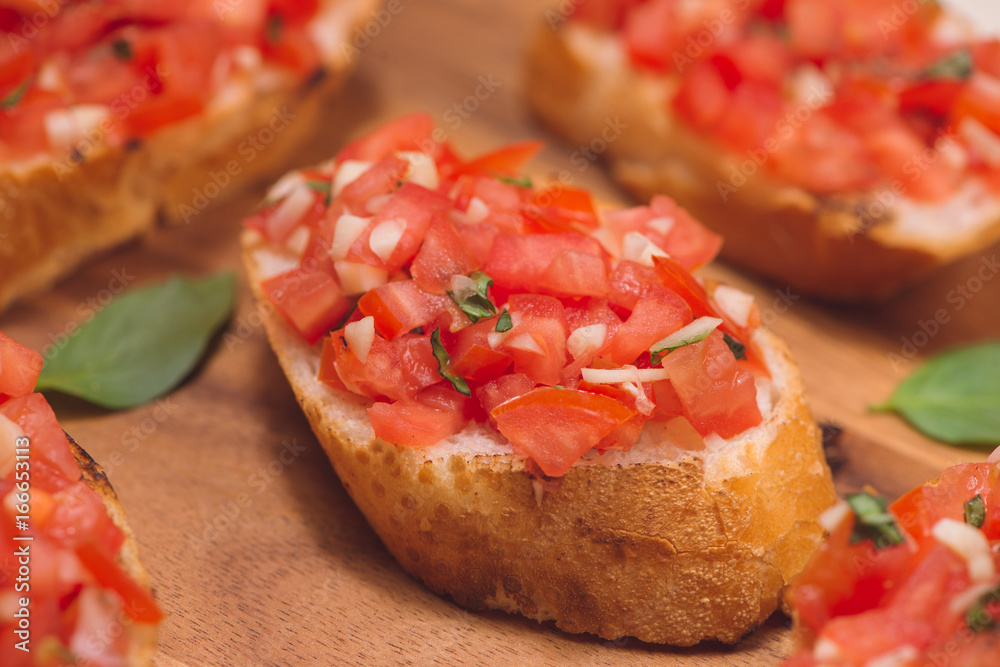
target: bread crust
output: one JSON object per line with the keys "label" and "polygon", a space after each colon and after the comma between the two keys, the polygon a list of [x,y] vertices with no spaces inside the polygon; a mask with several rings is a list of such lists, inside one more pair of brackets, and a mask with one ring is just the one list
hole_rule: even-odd
{"label": "bread crust", "polygon": [[[821,196],[778,182],[748,156],[726,153],[709,140],[691,131],[670,113],[664,94],[622,60],[574,46],[569,32],[589,30],[565,23],[557,30],[541,27],[532,42],[526,66],[526,96],[537,115],[556,132],[584,147],[592,144],[611,123],[618,126],[621,135],[601,144],[616,179],[644,202],[655,194],[668,194],[701,221],[725,236],[722,257],[800,292],[835,301],[877,301],[887,299],[937,268],[1000,240],[1000,198],[985,191],[967,196],[977,208],[975,221],[958,233],[912,234],[913,202],[905,203],[900,190]],[[956,212],[970,208],[961,202],[943,210],[933,224],[949,227]]]}
{"label": "bread crust", "polygon": [[[82,480],[100,496],[110,517],[117,527],[123,532],[125,539],[117,558],[118,562],[133,579],[145,588],[149,588],[147,573],[139,558],[137,541],[127,522],[124,511],[115,492],[107,478],[105,472],[75,440],[67,434],[68,441],[80,468]],[[125,661],[129,667],[140,667],[151,665],[156,648],[157,625],[145,623],[126,624],[124,629],[129,638],[129,651]]]}
{"label": "bread crust", "polygon": [[[755,442],[733,449],[709,466],[697,454],[670,461],[625,465],[577,464],[560,480],[557,489],[543,492],[525,468],[524,457],[400,448],[375,438],[363,412],[371,401],[333,390],[317,380],[319,351],[303,342],[273,309],[264,308],[266,332],[297,398],[346,489],[402,568],[436,592],[451,595],[459,604],[475,609],[499,609],[554,623],[566,632],[589,633],[610,639],[631,635],[645,641],[686,646],[713,639],[732,644],[761,623],[777,608],[781,588],[802,568],[823,534],[815,518],[835,500],[816,427],[803,400],[801,381],[784,345],[766,333],[760,340],[788,381],[769,422],[777,436],[769,443]],[[244,262],[257,299],[267,304],[260,288],[269,252],[258,234],[248,231],[243,236]]]}
{"label": "bread crust", "polygon": [[[325,63],[321,73],[294,87],[257,95],[248,105],[230,105],[217,113],[204,115],[167,127],[138,143],[117,149],[101,142],[76,165],[55,157],[0,169],[0,312],[19,297],[44,289],[73,270],[86,259],[131,239],[152,228],[159,219],[175,223],[191,223],[207,206],[220,203],[285,163],[319,125],[324,104],[337,92],[351,69],[352,59],[341,54]],[[250,160],[239,152],[240,145],[268,126],[273,117],[282,118],[283,126],[261,153]],[[345,35],[366,16],[378,0],[346,0],[355,7]],[[221,183],[210,178],[213,171],[225,172],[229,180]],[[226,164],[236,159],[239,169],[226,171]],[[323,6],[345,0],[325,0]]]}

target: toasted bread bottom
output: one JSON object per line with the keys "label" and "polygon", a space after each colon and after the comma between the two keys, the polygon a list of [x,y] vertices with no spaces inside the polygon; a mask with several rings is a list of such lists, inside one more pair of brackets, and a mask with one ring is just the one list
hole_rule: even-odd
{"label": "toasted bread bottom", "polygon": [[[816,427],[803,400],[801,381],[784,345],[766,333],[759,338],[775,379],[777,401],[765,423],[728,442],[710,440],[707,452],[684,452],[665,443],[579,462],[559,481],[557,490],[543,491],[500,434],[486,425],[475,424],[429,449],[402,448],[375,438],[365,411],[372,401],[332,389],[317,380],[319,351],[303,342],[273,309],[264,308],[267,334],[300,404],[348,492],[403,568],[434,591],[451,595],[460,604],[475,609],[499,609],[554,623],[563,630],[612,638],[631,636],[650,642],[691,645],[710,638],[734,643],[775,611],[782,587],[802,568],[823,534],[815,518],[835,500]],[[279,262],[254,231],[243,235],[245,265],[258,300],[265,301],[260,285]]]}

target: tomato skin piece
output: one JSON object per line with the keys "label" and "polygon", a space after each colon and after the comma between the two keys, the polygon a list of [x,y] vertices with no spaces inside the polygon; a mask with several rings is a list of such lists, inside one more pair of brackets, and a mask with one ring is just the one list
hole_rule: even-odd
{"label": "tomato skin piece", "polygon": [[335,278],[323,271],[316,270],[310,271],[302,267],[296,267],[288,271],[263,281],[261,287],[284,318],[310,345],[315,343],[338,324],[349,313],[350,305]]}
{"label": "tomato skin piece", "polygon": [[0,331],[0,401],[5,396],[16,398],[30,394],[33,390],[43,365],[43,357],[37,352],[18,343],[4,334]]}
{"label": "tomato skin piece", "polygon": [[544,142],[539,140],[530,140],[513,143],[475,158],[457,170],[457,174],[465,174],[490,177],[503,176],[515,177],[519,174],[523,166],[533,158],[544,146]]}
{"label": "tomato skin piece", "polygon": [[438,215],[433,218],[410,268],[410,273],[418,285],[426,291],[435,294],[442,294],[451,289],[451,279],[453,275],[469,275],[481,265],[469,252],[453,225],[444,215]]}
{"label": "tomato skin piece", "polygon": [[524,211],[525,217],[547,231],[556,232],[568,232],[579,231],[585,233],[598,227],[599,223],[590,193],[585,190],[559,185],[532,194],[527,203]]}
{"label": "tomato skin piece", "polygon": [[407,447],[427,447],[438,443],[443,439],[460,431],[466,424],[467,399],[454,391],[435,386],[424,390],[413,399],[401,399],[392,403],[376,402],[367,411],[376,437],[394,444]]}
{"label": "tomato skin piece", "polygon": [[350,143],[338,154],[337,163],[339,164],[347,160],[377,162],[393,153],[403,151],[420,151],[435,144],[431,138],[434,128],[434,121],[430,114],[419,112],[403,116]]}
{"label": "tomato skin piece", "polygon": [[92,540],[84,540],[75,549],[76,554],[82,564],[90,571],[101,586],[114,590],[122,600],[122,609],[133,620],[142,623],[158,623],[163,619],[163,615],[151,593],[140,585],[118,565],[114,557],[106,548]]}
{"label": "tomato skin piece", "polygon": [[703,437],[713,432],[724,438],[731,438],[762,422],[762,416],[757,405],[756,386],[752,375],[738,366],[721,333],[717,329],[701,342],[677,349],[666,356],[661,363],[668,371],[671,381],[683,405],[685,416]]}
{"label": "tomato skin piece", "polygon": [[640,297],[631,313],[609,341],[606,356],[613,362],[620,365],[631,364],[655,343],[693,321],[691,308],[682,298],[672,291],[664,289]]}
{"label": "tomato skin piece", "polygon": [[536,382],[528,376],[522,373],[507,373],[487,382],[476,390],[476,398],[482,407],[490,417],[491,422],[495,426],[495,421],[492,416],[492,411],[507,401],[524,394],[535,388]]}
{"label": "tomato skin piece", "polygon": [[518,453],[532,458],[547,476],[563,476],[583,453],[592,448],[620,424],[635,416],[636,412],[608,396],[567,389],[541,387],[525,393],[502,404],[491,411],[491,415],[496,421],[498,430],[510,441]]}

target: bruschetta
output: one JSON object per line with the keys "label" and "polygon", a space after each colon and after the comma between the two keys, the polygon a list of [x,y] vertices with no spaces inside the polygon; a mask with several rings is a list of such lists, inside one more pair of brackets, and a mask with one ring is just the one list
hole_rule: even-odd
{"label": "bruschetta", "polygon": [[527,58],[527,92],[532,107],[550,127],[580,147],[574,155],[583,166],[602,156],[609,161],[615,178],[642,200],[666,193],[727,240],[722,257],[799,292],[841,301],[886,299],[943,264],[989,246],[1000,234],[1000,41],[973,38],[962,22],[936,2],[773,0],[584,0],[570,4],[565,14],[548,11]]}
{"label": "bruschetta", "polygon": [[346,489],[403,568],[431,588],[470,608],[516,612],[571,632],[688,646],[710,638],[734,643],[775,611],[783,585],[802,567],[823,532],[815,519],[834,499],[830,476],[795,366],[783,344],[762,328],[751,296],[689,273],[714,257],[721,241],[665,196],[633,209],[601,211],[586,192],[557,182],[536,188],[519,170],[540,146],[526,141],[468,161],[434,139],[431,117],[418,114],[402,118],[346,146],[333,161],[282,178],[242,235],[246,270],[265,317],[268,337],[301,405]]}
{"label": "bruschetta", "polygon": [[96,667],[140,666],[152,664],[157,629],[162,614],[148,586],[146,574],[138,556],[136,541],[126,522],[124,512],[103,471],[80,446],[64,433],[42,394],[32,393],[43,357],[0,333],[0,541],[5,551],[0,588],[0,663],[13,667],[44,665],[92,665]]}
{"label": "bruschetta", "polygon": [[283,163],[315,127],[324,98],[340,84],[356,54],[351,30],[369,15],[374,0],[223,0],[72,2],[4,1],[0,3],[0,310],[21,295],[41,289],[67,273],[86,258],[148,230],[158,218],[185,223]]}
{"label": "bruschetta", "polygon": [[889,506],[884,498],[866,492],[850,495],[821,516],[830,534],[788,591],[800,644],[784,667],[833,667],[947,665],[982,667],[1000,664],[1000,574],[1000,470],[995,453],[988,462],[962,464],[946,469],[939,479],[921,485]]}

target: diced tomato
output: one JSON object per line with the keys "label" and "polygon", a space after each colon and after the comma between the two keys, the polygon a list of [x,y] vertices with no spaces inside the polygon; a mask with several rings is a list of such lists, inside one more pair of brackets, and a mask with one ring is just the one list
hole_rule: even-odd
{"label": "diced tomato", "polygon": [[443,315],[447,310],[448,297],[431,294],[421,289],[415,280],[391,282],[369,291],[358,301],[358,308],[363,314],[374,317],[376,330],[388,339],[392,339],[418,328],[429,324]]}
{"label": "diced tomato", "polygon": [[931,79],[914,81],[899,94],[899,110],[905,114],[914,113],[928,113],[939,118],[946,118],[954,106],[964,85],[962,82],[955,80]]}
{"label": "diced tomato", "polygon": [[674,108],[680,116],[698,130],[705,131],[715,127],[725,115],[731,94],[721,73],[713,62],[700,62],[691,66],[680,80],[680,86],[673,100]]}
{"label": "diced tomato", "polygon": [[628,310],[634,309],[639,299],[652,293],[662,292],[666,289],[657,270],[628,260],[623,260],[618,262],[609,280],[609,300],[615,305]]}
{"label": "diced tomato", "polygon": [[515,324],[499,346],[514,358],[514,371],[530,376],[536,383],[550,385],[559,384],[561,378],[560,371],[566,362],[566,340],[569,333],[564,308],[557,298],[541,295],[517,294],[510,297],[507,307]]}
{"label": "diced tomato", "polygon": [[67,486],[79,478],[79,468],[67,442],[66,436],[59,424],[54,413],[42,394],[35,393],[12,398],[0,405],[0,413],[18,425],[24,433],[30,434],[32,463],[31,470],[31,478],[33,486],[45,491],[53,493]]}
{"label": "diced tomato", "polygon": [[439,386],[433,386],[424,390],[413,399],[401,399],[391,403],[377,402],[370,407],[367,412],[376,436],[388,442],[407,447],[427,447],[438,443],[443,439],[460,431],[466,423],[466,403],[468,399],[455,391]]}
{"label": "diced tomato", "polygon": [[24,396],[32,392],[43,364],[43,358],[39,353],[18,343],[4,334],[0,331],[0,403],[5,396],[16,397]]}
{"label": "diced tomato", "polygon": [[[642,432],[644,424],[649,417],[638,405],[638,400],[636,395],[616,385],[596,384],[581,381],[576,389],[611,397],[627,407],[636,410],[637,414],[619,425],[594,446],[599,453],[614,449],[625,452],[629,451],[634,447]],[[640,390],[645,402],[651,402],[654,396],[651,385],[642,385]]]}
{"label": "diced tomato", "polygon": [[373,398],[387,398],[393,400],[412,398],[422,389],[442,381],[437,362],[434,356],[429,335],[406,335],[389,342],[379,335],[375,336],[366,360],[362,363],[346,344],[340,334],[332,335],[330,355],[333,359],[333,369],[347,390]]}
{"label": "diced tomato", "polygon": [[538,284],[540,290],[559,296],[574,297],[604,297],[608,295],[607,272],[606,262],[602,258],[586,253],[565,249],[557,255],[539,277]]}
{"label": "diced tomato", "polygon": [[461,225],[456,230],[464,245],[478,266],[482,266],[487,262],[492,251],[493,243],[500,231],[497,225],[489,221],[473,224]]}
{"label": "diced tomato", "polygon": [[501,230],[507,233],[519,234],[525,231],[526,225],[523,211],[531,191],[529,189],[502,182],[496,178],[462,175],[453,186],[454,208],[458,211],[467,213],[474,198],[485,207],[486,213],[485,221],[497,226]]}
{"label": "diced tomato", "polygon": [[456,335],[456,342],[450,351],[451,361],[450,369],[454,374],[475,382],[485,382],[495,379],[506,371],[513,361],[513,357],[505,351],[493,349],[488,342],[488,336],[495,331],[497,319],[494,317],[461,329]]}
{"label": "diced tomato", "polygon": [[434,144],[431,136],[434,130],[434,122],[430,115],[425,113],[413,113],[399,118],[348,144],[338,155],[337,160],[338,164],[350,160],[377,162],[396,152],[407,151],[421,151]]}
{"label": "diced tomato", "polygon": [[564,475],[582,454],[596,445],[618,425],[635,416],[636,412],[610,397],[587,392],[547,387],[541,387],[516,397],[495,408],[491,413],[497,424],[497,428],[512,444],[518,452],[533,459],[547,476],[559,476]]}
{"label": "diced tomato", "polygon": [[395,155],[386,155],[360,176],[346,186],[335,199],[332,203],[331,209],[336,210],[345,208],[352,213],[361,217],[370,215],[365,206],[372,198],[382,195],[386,195],[395,192],[407,171],[409,163],[405,160]]}
{"label": "diced tomato", "polygon": [[316,69],[322,64],[319,50],[309,33],[307,26],[291,24],[282,18],[276,17],[268,27],[268,34],[263,41],[262,53],[270,60],[289,68],[295,72],[306,73]]}
{"label": "diced tomato", "polygon": [[713,432],[724,438],[731,438],[761,423],[762,417],[757,404],[757,392],[753,376],[738,366],[732,352],[723,340],[722,333],[716,330],[701,342],[677,349],[667,355],[661,363],[668,371],[672,383],[681,401],[687,418],[699,433],[707,435]]}
{"label": "diced tomato", "polygon": [[286,272],[263,281],[261,287],[282,315],[299,333],[309,344],[313,344],[334,327],[349,313],[350,305],[334,277],[323,271],[315,270],[310,271],[301,267],[296,267]]}
{"label": "diced tomato", "polygon": [[[412,183],[404,183],[392,196],[354,243],[348,254],[348,259],[360,262],[392,272],[398,271],[413,259],[433,219],[445,215],[450,206],[450,201],[444,196]],[[401,226],[401,233],[390,250],[384,252],[385,258],[377,255],[371,244],[372,237],[382,225]]]}
{"label": "diced tomato", "polygon": [[482,270],[493,278],[496,287],[512,291],[522,290],[532,291],[538,283],[545,271],[562,251],[571,250],[600,257],[606,257],[605,251],[595,239],[576,233],[559,233],[557,234],[542,234],[520,235],[501,234],[496,237],[488,260]]}
{"label": "diced tomato", "polygon": [[663,219],[670,220],[672,224],[665,235],[661,234],[663,240],[656,238],[656,230],[650,226],[650,220],[646,221],[644,232],[686,270],[693,271],[715,259],[722,245],[722,237],[716,234],[694,219],[686,210],[679,206],[669,197],[658,195],[653,197],[650,207],[653,216],[652,220]]}
{"label": "diced tomato", "polygon": [[533,194],[529,199],[524,211],[526,217],[547,231],[558,232],[586,232],[597,228],[599,224],[591,196],[586,190],[564,186],[560,184]]}
{"label": "diced tomato", "polygon": [[982,72],[975,72],[960,93],[952,111],[952,119],[957,122],[966,117],[973,117],[995,133],[1000,135],[1000,75],[995,76]]}
{"label": "diced tomato", "polygon": [[[998,499],[992,496],[993,488],[1000,484],[1000,471],[990,464],[961,464],[947,469],[939,479],[916,488],[892,504],[891,510],[899,519],[900,524],[919,541],[930,539],[932,526],[944,517],[960,521],[964,520],[964,504],[977,495],[981,496],[986,507],[993,507]],[[984,525],[984,531],[988,536],[993,525]],[[987,524],[992,524],[987,513]]]}
{"label": "diced tomato", "polygon": [[117,553],[124,542],[125,536],[109,516],[99,495],[84,482],[79,481],[53,495],[54,509],[44,523],[44,533],[62,547],[73,548],[84,540],[93,540],[111,553]]}
{"label": "diced tomato", "polygon": [[491,414],[495,408],[512,399],[528,392],[535,388],[536,382],[528,376],[522,373],[510,373],[491,380],[476,390],[476,398],[486,413]]}
{"label": "diced tomato", "polygon": [[773,139],[777,124],[783,113],[781,90],[773,86],[752,81],[745,81],[730,96],[725,112],[714,128],[712,137],[731,149],[742,152],[761,149],[769,139]]}
{"label": "diced tomato", "polygon": [[493,177],[498,175],[512,177],[517,175],[525,164],[531,160],[544,146],[544,142],[534,140],[514,143],[476,158],[466,164],[459,171],[466,174]]}
{"label": "diced tomato", "polygon": [[679,416],[683,416],[684,410],[681,400],[670,379],[653,382],[652,386],[654,397],[655,409],[651,417],[658,420],[667,421]]}
{"label": "diced tomato", "polygon": [[424,290],[436,294],[442,294],[451,289],[451,280],[454,275],[468,275],[481,266],[469,252],[453,225],[445,216],[440,215],[433,218],[410,268],[410,272],[416,283]]}
{"label": "diced tomato", "polygon": [[667,28],[675,23],[674,8],[676,3],[671,0],[651,0],[631,10],[624,19],[623,34],[631,59],[638,64],[663,72],[674,65],[670,56],[674,53],[684,54],[676,48],[681,45],[672,39]]}
{"label": "diced tomato", "polygon": [[653,344],[690,323],[693,319],[690,306],[676,293],[664,289],[641,297],[637,302],[632,312],[611,339],[605,356],[615,363],[620,365],[631,364]]}
{"label": "diced tomato", "polygon": [[298,23],[303,23],[315,15],[319,6],[319,0],[269,0],[270,10],[273,15],[277,15],[282,17],[287,21]]}
{"label": "diced tomato", "polygon": [[151,593],[139,584],[119,566],[114,557],[104,546],[92,540],[84,540],[75,548],[76,554],[80,561],[94,576],[101,585],[115,591],[123,601],[122,609],[133,620],[143,623],[157,623],[162,620],[163,615]]}

